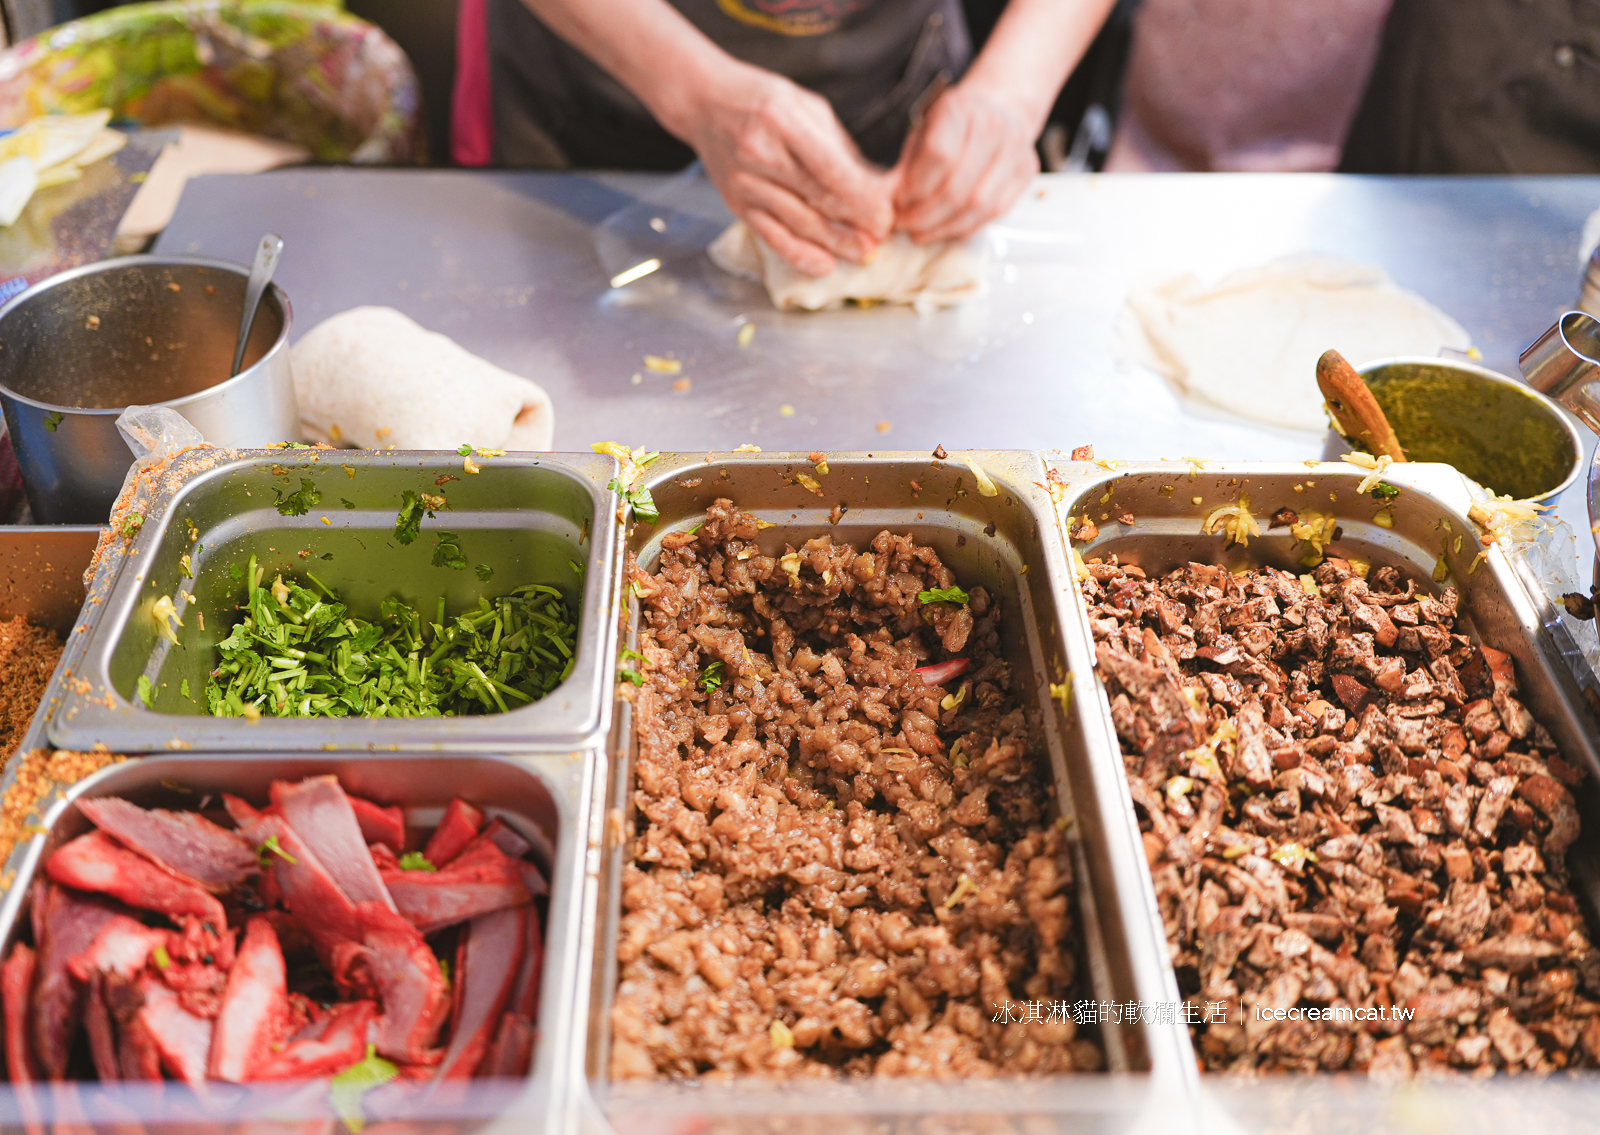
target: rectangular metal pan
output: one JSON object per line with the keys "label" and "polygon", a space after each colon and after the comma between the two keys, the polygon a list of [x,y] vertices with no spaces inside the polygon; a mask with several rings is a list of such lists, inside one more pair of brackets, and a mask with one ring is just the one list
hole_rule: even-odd
{"label": "rectangular metal pan", "polygon": [[[773,526],[762,532],[762,549],[776,555],[819,534],[863,546],[884,528],[931,545],[966,587],[981,584],[998,598],[1004,612],[1005,647],[1023,703],[1041,710],[1061,813],[1075,818],[1075,923],[1092,997],[1116,1002],[1173,1000],[1175,992],[1159,932],[1138,892],[1139,864],[1119,770],[1095,753],[1079,711],[1091,688],[1084,670],[1069,675],[1059,609],[1074,600],[1041,462],[1034,453],[984,452],[970,455],[995,483],[995,496],[982,496],[973,473],[961,460],[902,454],[829,456],[825,476],[803,455],[731,456],[717,461],[669,454],[650,470],[649,486],[661,515],[657,525],[633,524],[626,545],[648,571],[658,558],[663,534],[692,528],[712,501],[724,496]],[[663,1081],[614,1083],[609,1079],[609,1019],[617,973],[616,946],[624,836],[632,818],[634,740],[630,704],[622,700],[614,724],[593,939],[583,949],[592,966],[580,1015],[589,1025],[587,1051],[573,1054],[582,1130],[672,1131],[674,1123],[720,1119],[740,1130],[789,1129],[806,1114],[825,1115],[829,1131],[865,1129],[890,1114],[931,1123],[930,1131],[982,1115],[1072,1115],[1115,1128],[1145,1099],[1144,1091],[1105,1088],[1140,1072],[1181,1080],[1185,1039],[1175,1027],[1106,1024],[1100,1031],[1111,1074],[1058,1077],[1004,1090],[985,1090],[972,1083],[934,1087],[858,1081],[763,1087],[743,1084],[683,1088]],[[1077,693],[1065,714],[1048,687],[1066,680]],[[632,598],[622,634],[631,638],[637,629],[638,606]],[[821,482],[818,494],[800,482],[797,473]]]}
{"label": "rectangular metal pan", "polygon": [[[328,757],[256,754],[155,756],[113,764],[77,783],[47,804],[39,833],[14,854],[7,870],[13,881],[0,904],[0,940],[7,952],[27,926],[30,883],[40,875],[46,855],[90,826],[73,804],[78,798],[117,795],[149,807],[193,808],[205,795],[229,792],[264,805],[271,780],[335,773],[350,792],[405,807],[408,828],[436,825],[448,801],[459,794],[528,838],[550,881],[544,940],[545,958],[534,1064],[526,1081],[473,1081],[469,1092],[442,1095],[412,1120],[449,1121],[448,1131],[561,1131],[566,1107],[566,1053],[573,1031],[573,1009],[593,770],[599,762],[580,753],[513,757],[415,755]],[[319,1111],[325,1093],[298,1094],[268,1085],[248,1086],[198,1099],[174,1082],[142,1090],[77,1084],[66,1099],[45,1096],[43,1106],[74,1107],[93,1116],[135,1121],[149,1129],[215,1119],[217,1130],[242,1122],[283,1124],[286,1135]],[[16,1098],[7,1084],[0,1094],[0,1126],[16,1115]]]}
{"label": "rectangular metal pan", "polygon": [[[1539,604],[1520,581],[1516,564],[1499,546],[1485,548],[1467,514],[1473,500],[1461,475],[1445,464],[1390,465],[1383,478],[1402,492],[1386,506],[1355,491],[1367,471],[1345,463],[1264,464],[1187,462],[1130,464],[1110,470],[1094,463],[1054,461],[1050,469],[1061,480],[1059,518],[1087,515],[1100,529],[1095,540],[1073,546],[1084,560],[1115,555],[1154,577],[1190,561],[1222,565],[1233,571],[1265,564],[1305,572],[1287,529],[1268,530],[1268,519],[1279,508],[1312,509],[1335,516],[1343,535],[1327,552],[1396,567],[1431,588],[1450,585],[1460,591],[1461,631],[1512,655],[1523,702],[1554,737],[1564,756],[1590,774],[1576,794],[1584,827],[1579,842],[1568,851],[1569,869],[1591,931],[1600,923],[1600,763],[1596,725],[1541,621]],[[1201,532],[1203,519],[1218,507],[1236,502],[1245,493],[1263,531],[1246,546],[1224,547],[1225,537]],[[1121,766],[1120,747],[1102,685],[1095,679],[1084,727],[1091,745]],[[1069,647],[1093,671],[1093,639],[1081,595],[1066,618]],[[1157,934],[1166,945],[1142,849],[1138,901],[1149,904]],[[1297,1097],[1313,1117],[1340,1110],[1337,1096],[1319,1096],[1308,1090]],[[1246,1127],[1283,1118],[1283,1110],[1228,1107]],[[1115,830],[1138,834],[1133,807],[1124,785],[1118,807],[1128,820]],[[1442,585],[1431,579],[1441,559],[1449,574]],[[1392,517],[1392,527],[1374,521],[1381,508]],[[1132,524],[1117,520],[1131,513]]]}
{"label": "rectangular metal pan", "polygon": [[[455,454],[293,450],[199,455],[187,474],[181,457],[156,490],[127,552],[128,565],[107,600],[74,680],[59,690],[61,704],[47,726],[50,742],[78,750],[103,745],[117,752],[187,749],[217,751],[351,749],[567,749],[584,746],[603,733],[610,704],[610,626],[616,600],[616,518],[607,483],[617,468],[610,456],[549,454],[478,458],[479,474],[468,474]],[[314,572],[359,614],[374,615],[381,599],[394,595],[429,608],[443,594],[452,612],[525,583],[553,584],[580,606],[577,661],[568,679],[540,702],[504,714],[421,719],[216,718],[206,713],[203,693],[217,643],[229,634],[244,587],[233,574],[254,553],[267,575]],[[404,490],[443,495],[449,502],[410,545],[398,544],[393,533]],[[457,532],[469,561],[493,568],[492,580],[431,563],[436,530]],[[162,596],[172,596],[183,624],[177,648],[160,638],[151,607]],[[282,515],[274,504],[308,479],[322,498],[304,516]],[[135,701],[140,676],[152,681],[154,710]]]}
{"label": "rectangular metal pan", "polygon": [[0,526],[0,620],[23,616],[36,625],[51,629],[64,637],[70,633],[87,597],[84,575],[93,554],[100,529],[86,526]]}

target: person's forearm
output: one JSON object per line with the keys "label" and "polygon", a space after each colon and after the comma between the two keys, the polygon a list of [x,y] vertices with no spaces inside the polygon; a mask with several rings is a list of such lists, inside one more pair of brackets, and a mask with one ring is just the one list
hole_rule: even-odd
{"label": "person's forearm", "polygon": [[693,115],[692,96],[736,80],[741,65],[717,46],[665,0],[521,0],[552,31],[588,57],[641,100],[665,129],[684,139]]}
{"label": "person's forearm", "polygon": [[1010,0],[989,39],[963,79],[963,84],[1003,97],[1023,116],[1031,130],[1041,131],[1063,83],[1087,51],[1116,0]]}

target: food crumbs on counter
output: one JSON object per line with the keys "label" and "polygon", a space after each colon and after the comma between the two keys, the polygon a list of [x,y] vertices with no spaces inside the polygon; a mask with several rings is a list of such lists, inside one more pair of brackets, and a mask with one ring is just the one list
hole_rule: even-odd
{"label": "food crumbs on counter", "polygon": [[784,404],[779,407],[780,415],[784,417],[793,417],[795,414],[795,408],[789,404]]}
{"label": "food crumbs on counter", "polygon": [[1203,504],[1203,497],[1199,496],[1192,497],[1192,505],[1199,506]]}
{"label": "food crumbs on counter", "polygon": [[646,368],[657,373],[672,375],[679,374],[682,369],[682,362],[676,359],[653,355],[645,355],[643,361]]}
{"label": "food crumbs on counter", "polygon": [[758,454],[762,452],[761,447],[752,443],[745,443],[732,450],[733,453],[749,453]]}
{"label": "food crumbs on counter", "polygon": [[630,384],[636,386],[641,385],[643,381],[643,374],[636,372],[631,375]]}
{"label": "food crumbs on counter", "polygon": [[[1014,674],[1001,650],[1001,605],[980,586],[964,591],[932,549],[885,531],[859,549],[822,535],[777,558],[761,554],[758,520],[723,498],[708,509],[700,534],[666,533],[656,577],[628,557],[627,577],[650,596],[642,608],[639,649],[657,662],[635,691],[638,813],[627,831],[611,1073],[620,1079],[726,1074],[783,1077],[829,1075],[933,1076],[1090,1071],[1104,1066],[1096,1035],[1067,1018],[1046,1025],[1005,1023],[993,1002],[1079,997],[1072,849],[1056,820],[1047,754],[1013,688]],[[965,674],[971,694],[944,711],[945,684]],[[706,985],[715,990],[719,1012],[702,1013]],[[712,571],[742,580],[741,588],[717,586]],[[864,695],[883,711],[860,715]]]}
{"label": "food crumbs on counter", "polygon": [[887,434],[892,428],[891,423],[885,419],[876,423],[876,431],[881,434]]}
{"label": "food crumbs on counter", "polygon": [[85,328],[88,330],[98,330],[102,324],[99,315],[91,314],[86,317]]}
{"label": "food crumbs on counter", "polygon": [[692,380],[686,376],[673,381],[672,390],[676,393],[686,393],[690,391],[692,384]]}
{"label": "food crumbs on counter", "polygon": [[737,334],[737,342],[739,347],[746,348],[750,346],[756,334],[756,324],[751,321],[746,321],[741,325]]}

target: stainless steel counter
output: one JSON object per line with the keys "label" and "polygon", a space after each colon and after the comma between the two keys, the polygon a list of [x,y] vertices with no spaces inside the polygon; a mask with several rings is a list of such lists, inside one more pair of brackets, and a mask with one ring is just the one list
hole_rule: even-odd
{"label": "stainless steel counter", "polygon": [[[621,291],[610,291],[591,234],[607,216],[671,185],[668,178],[583,174],[306,169],[192,181],[157,251],[225,256],[246,263],[262,231],[278,231],[287,245],[277,277],[294,302],[297,332],[359,303],[391,305],[503,367],[540,381],[555,399],[557,448],[576,449],[606,437],[662,449],[730,448],[746,442],[774,449],[1069,448],[1092,441],[1101,457],[1281,460],[1320,456],[1324,436],[1257,426],[1182,402],[1157,376],[1117,364],[1116,318],[1131,282],[1191,270],[1206,280],[1283,255],[1317,251],[1376,262],[1464,324],[1492,368],[1515,375],[1517,356],[1578,294],[1580,229],[1600,200],[1600,178],[1387,179],[1308,175],[1049,175],[1007,220],[1005,248],[989,295],[962,308],[922,317],[902,308],[780,315],[753,286],[731,280],[692,255]],[[1559,511],[1580,533],[1579,579],[1589,575],[1582,482],[1562,497]],[[692,212],[715,220],[721,207],[703,183],[678,190]],[[682,359],[688,386],[643,367],[646,352]],[[746,318],[757,326],[747,349],[736,340]]]}

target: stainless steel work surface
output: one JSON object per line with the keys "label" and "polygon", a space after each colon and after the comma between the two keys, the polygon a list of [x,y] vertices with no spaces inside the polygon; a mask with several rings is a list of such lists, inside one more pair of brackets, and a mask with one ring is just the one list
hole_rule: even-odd
{"label": "stainless steel work surface", "polygon": [[[1323,435],[1271,429],[1185,405],[1155,375],[1117,367],[1115,323],[1130,283],[1192,270],[1204,280],[1291,253],[1320,252],[1374,262],[1464,324],[1493,369],[1515,375],[1517,355],[1572,302],[1582,275],[1577,249],[1584,219],[1600,202],[1598,178],[1363,178],[1326,175],[1047,175],[1005,223],[1010,236],[990,294],[964,307],[920,318],[905,308],[780,315],[753,286],[718,277],[704,263],[688,272],[665,271],[613,293],[595,251],[592,229],[615,212],[670,187],[667,177],[537,173],[305,169],[192,181],[157,250],[247,260],[263,228],[283,233],[287,247],[278,278],[295,304],[301,330],[357,304],[389,304],[496,363],[541,382],[555,399],[558,450],[610,437],[685,451],[754,442],[766,449],[1064,448],[1093,442],[1102,456],[1130,459],[1189,456],[1236,460],[1301,460],[1322,454]],[[1563,494],[1561,513],[1581,531],[1585,516],[1580,485]],[[655,374],[641,365],[645,353],[677,356],[683,376]],[[753,341],[741,349],[737,332],[746,318],[757,325]],[[1580,539],[1579,579],[1588,577],[1590,551]]]}

